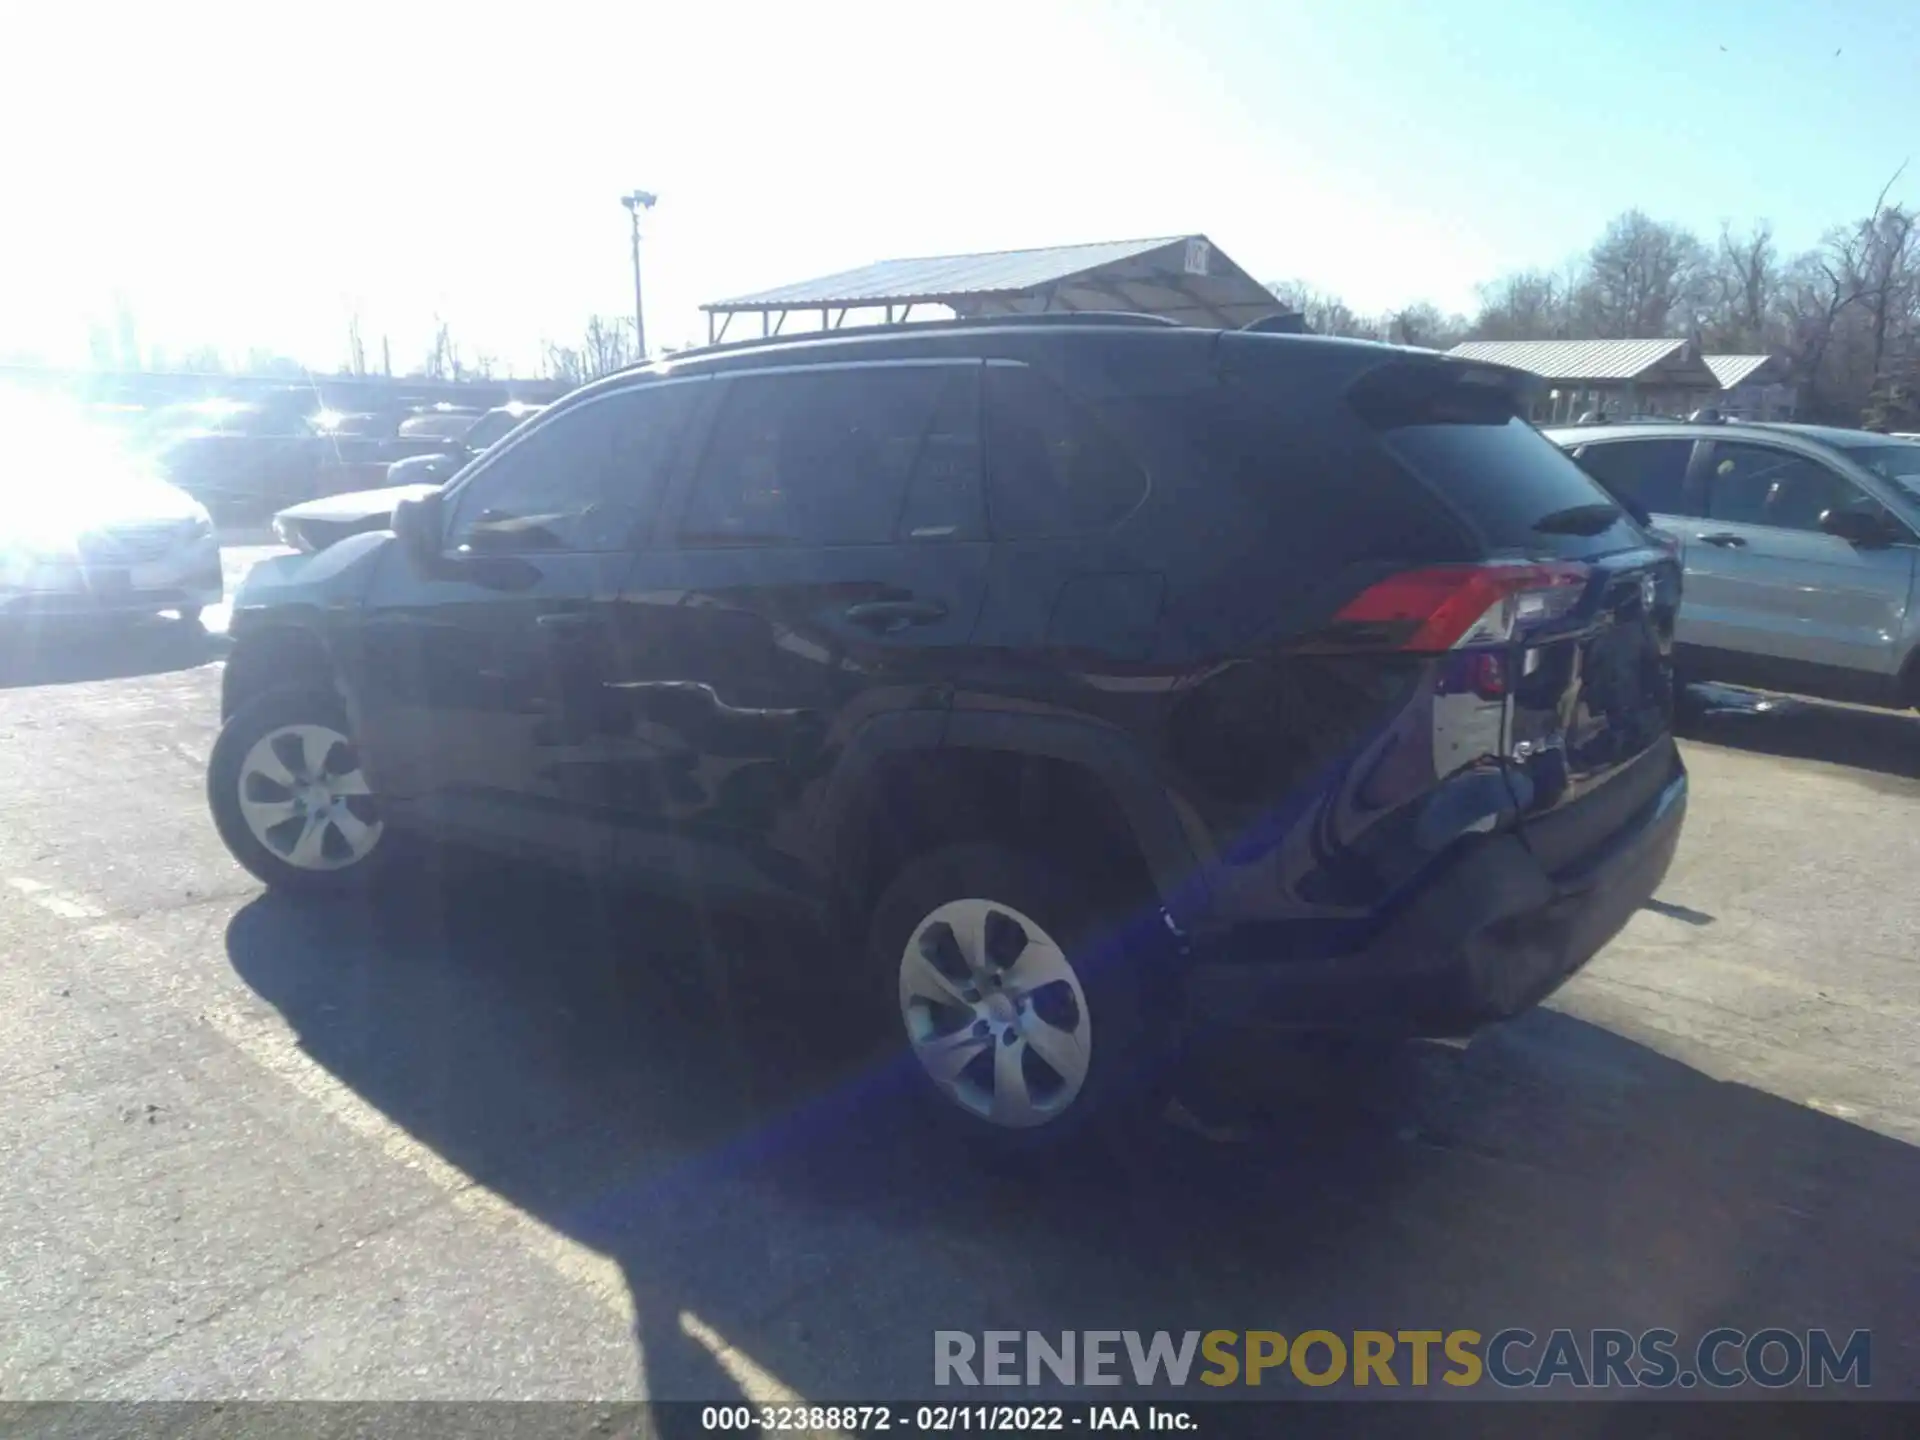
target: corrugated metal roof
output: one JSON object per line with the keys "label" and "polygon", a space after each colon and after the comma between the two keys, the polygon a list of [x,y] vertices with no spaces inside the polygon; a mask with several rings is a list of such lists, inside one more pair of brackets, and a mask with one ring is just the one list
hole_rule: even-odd
{"label": "corrugated metal roof", "polygon": [[1724,389],[1731,389],[1742,383],[1771,361],[1772,355],[1711,355],[1703,357],[1704,362]]}
{"label": "corrugated metal roof", "polygon": [[952,295],[1000,294],[1027,291],[1200,237],[1179,236],[986,253],[881,261],[844,272],[718,302],[702,307],[710,311],[771,308],[833,307],[933,301]]}
{"label": "corrugated metal roof", "polygon": [[1582,381],[1632,380],[1661,363],[1686,357],[1687,341],[1679,339],[1645,340],[1549,341],[1470,341],[1454,347],[1449,354],[1474,361],[1505,365],[1531,372],[1551,380]]}

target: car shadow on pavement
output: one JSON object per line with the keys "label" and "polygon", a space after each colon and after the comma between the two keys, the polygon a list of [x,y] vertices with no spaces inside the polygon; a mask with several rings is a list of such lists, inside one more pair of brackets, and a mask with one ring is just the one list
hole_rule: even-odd
{"label": "car shadow on pavement", "polygon": [[1683,711],[1677,728],[1683,739],[1779,757],[1822,761],[1906,779],[1920,779],[1920,714],[1855,707],[1814,700],[1716,687],[1698,687]]}
{"label": "car shadow on pavement", "polygon": [[544,1225],[617,1262],[632,1298],[643,1375],[654,1399],[760,1400],[784,1390],[815,1401],[931,1398],[935,1330],[1456,1329],[1667,1326],[1691,1337],[1715,1325],[1874,1328],[1877,1394],[1904,1394],[1919,1370],[1903,1343],[1917,1277],[1911,1198],[1920,1191],[1920,1151],[1861,1127],[1703,1073],[1577,1018],[1543,1010],[1457,1054],[1411,1052],[1381,1073],[1303,1084],[1296,1066],[1260,1082],[1266,1121],[1248,1144],[1214,1145],[1163,1125],[1139,1124],[1069,1159],[985,1162],[915,1117],[898,1072],[851,1059],[844,1018],[807,977],[831,959],[772,927],[459,862],[403,899],[316,908],[262,896],[233,917],[226,940],[236,973],[287,1019],[306,1054],[454,1166]]}
{"label": "car shadow on pavement", "polygon": [[76,683],[147,676],[198,668],[227,653],[227,636],[210,632],[199,623],[158,616],[121,621],[33,622],[0,632],[0,689]]}

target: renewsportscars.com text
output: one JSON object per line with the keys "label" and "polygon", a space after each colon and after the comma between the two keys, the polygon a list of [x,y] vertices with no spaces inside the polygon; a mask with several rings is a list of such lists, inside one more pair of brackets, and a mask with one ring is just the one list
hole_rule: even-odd
{"label": "renewsportscars.com text", "polygon": [[1526,1329],[1479,1330],[1309,1330],[1290,1335],[1275,1331],[935,1331],[934,1380],[938,1386],[1158,1386],[1259,1387],[1265,1385],[1414,1387],[1495,1385],[1506,1388],[1783,1388],[1791,1385],[1870,1387],[1872,1333],[1855,1329],[1841,1340],[1822,1328],[1797,1331],[1774,1327],[1749,1332],[1723,1327],[1706,1331],[1688,1343],[1674,1330],[1555,1329],[1541,1335]]}

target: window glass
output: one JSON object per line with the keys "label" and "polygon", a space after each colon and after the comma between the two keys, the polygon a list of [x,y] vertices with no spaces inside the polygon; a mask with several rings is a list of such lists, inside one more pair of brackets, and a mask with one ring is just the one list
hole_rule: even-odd
{"label": "window glass", "polygon": [[1900,487],[1911,498],[1920,500],[1920,443],[1888,443],[1847,448],[1850,458]]}
{"label": "window glass", "polygon": [[696,394],[696,386],[678,385],[635,389],[565,409],[544,418],[487,462],[457,493],[450,542],[456,547],[491,553],[611,551],[627,548],[650,514]]}
{"label": "window glass", "polygon": [[945,540],[978,532],[978,435],[971,401],[974,367],[902,365],[734,378],[707,448],[680,532],[683,543],[698,545],[834,546],[883,543],[895,539]]}
{"label": "window glass", "polygon": [[984,533],[984,504],[979,416],[979,366],[950,369],[911,475],[897,533],[901,540],[912,542],[981,538]]}
{"label": "window glass", "polygon": [[1096,532],[1112,526],[1137,507],[1147,492],[1147,475],[1118,442],[1052,382],[1024,367],[992,366],[987,370],[992,524],[996,539],[1045,538]]}
{"label": "window glass", "polygon": [[1590,475],[1524,420],[1496,415],[1486,418],[1473,417],[1399,425],[1383,432],[1384,445],[1449,503],[1477,532],[1490,553],[1574,559],[1626,548],[1644,542],[1629,517]]}
{"label": "window glass", "polygon": [[1669,438],[1589,444],[1579,452],[1579,463],[1613,494],[1635,501],[1651,514],[1685,514],[1684,483],[1693,448],[1693,440]]}
{"label": "window glass", "polygon": [[1863,500],[1863,493],[1838,473],[1798,454],[1765,446],[1727,442],[1714,444],[1708,492],[1708,513],[1712,518],[1739,523],[1818,531],[1822,513]]}

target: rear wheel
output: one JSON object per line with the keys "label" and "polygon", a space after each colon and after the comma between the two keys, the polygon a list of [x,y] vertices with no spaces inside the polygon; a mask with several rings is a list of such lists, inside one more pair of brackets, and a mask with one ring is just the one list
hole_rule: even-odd
{"label": "rear wheel", "polygon": [[1121,907],[1099,905],[1092,888],[1034,858],[991,844],[946,847],[909,864],[887,888],[873,914],[868,943],[868,980],[913,1088],[942,1120],[999,1149],[1047,1147],[1082,1133],[1090,1121],[1138,1093],[1161,1057],[1142,997],[1141,956],[1124,942]]}
{"label": "rear wheel", "polygon": [[269,692],[241,707],[226,723],[214,747],[208,774],[209,800],[216,826],[228,849],[243,866],[268,885],[294,891],[335,891],[365,883],[391,846],[383,816],[351,738],[343,706],[333,694],[317,690],[283,689]]}

